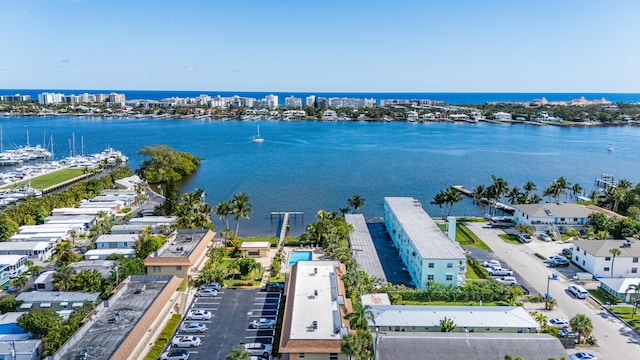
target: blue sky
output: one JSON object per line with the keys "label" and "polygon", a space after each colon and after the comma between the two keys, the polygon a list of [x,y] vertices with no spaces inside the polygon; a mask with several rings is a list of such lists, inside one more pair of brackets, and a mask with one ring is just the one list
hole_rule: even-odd
{"label": "blue sky", "polygon": [[550,0],[524,1],[504,0],[394,1],[218,0],[214,1],[58,0],[0,0],[0,25],[0,88],[111,89],[256,91],[453,92],[640,92],[640,20],[640,1]]}

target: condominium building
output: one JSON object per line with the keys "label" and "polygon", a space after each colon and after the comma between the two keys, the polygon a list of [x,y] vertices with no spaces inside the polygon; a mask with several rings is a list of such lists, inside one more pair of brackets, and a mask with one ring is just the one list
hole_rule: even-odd
{"label": "condominium building", "polygon": [[449,239],[439,227],[423,209],[419,201],[409,197],[384,197],[384,223],[389,234],[398,251],[401,258],[414,283],[417,288],[424,289],[428,287],[428,283],[432,281],[439,284],[456,286],[465,284],[466,262],[466,256],[459,244]]}
{"label": "condominium building", "polygon": [[310,107],[314,106],[314,105],[316,101],[316,96],[314,95],[309,95],[311,96],[307,96],[305,100],[305,105]]}
{"label": "condominium building", "polygon": [[266,96],[265,97],[264,99],[267,103],[267,107],[271,109],[277,109],[279,105],[278,100],[278,96],[276,95],[271,94]]}
{"label": "condominium building", "polygon": [[348,322],[345,318],[352,310],[350,299],[346,298],[345,289],[341,277],[346,271],[345,266],[336,261],[299,261],[292,266],[286,289],[286,300],[279,351],[292,360],[307,359],[347,359],[348,357],[341,353],[341,340],[348,332]]}
{"label": "condominium building", "polygon": [[196,229],[194,230],[177,230],[169,237],[164,245],[158,250],[153,253],[144,260],[148,275],[174,275],[180,278],[187,280],[197,277],[198,273],[205,263],[208,249],[214,239],[215,233],[210,230],[204,229]]}
{"label": "condominium building", "polygon": [[302,100],[303,99],[292,96],[285,98],[285,107],[292,108],[297,108],[302,106]]}

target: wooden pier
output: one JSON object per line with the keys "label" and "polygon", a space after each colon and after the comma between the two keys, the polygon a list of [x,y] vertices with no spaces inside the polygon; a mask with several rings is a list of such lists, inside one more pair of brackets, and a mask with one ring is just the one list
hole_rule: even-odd
{"label": "wooden pier", "polygon": [[296,220],[299,215],[303,220],[304,212],[300,211],[271,211],[271,219],[272,221],[274,216],[278,216],[281,220],[279,228],[276,235],[279,239],[278,243],[278,247],[284,246],[284,241],[288,233],[289,227],[289,220],[292,215]]}
{"label": "wooden pier", "polygon": [[595,179],[595,184],[597,187],[606,189],[608,187],[614,187],[618,186],[616,185],[614,177],[611,175],[605,174],[601,174],[601,176],[600,177]]}
{"label": "wooden pier", "polygon": [[[461,185],[452,185],[451,188],[458,191],[464,195],[470,197],[479,201],[483,203],[491,205],[491,201],[484,197],[478,199],[473,191],[466,189]],[[495,208],[502,211],[510,213],[514,213],[516,209],[508,205],[500,202],[495,202]]]}

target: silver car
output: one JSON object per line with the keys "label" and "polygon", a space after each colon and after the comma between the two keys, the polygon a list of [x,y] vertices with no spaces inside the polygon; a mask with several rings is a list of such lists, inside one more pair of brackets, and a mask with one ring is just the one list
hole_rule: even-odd
{"label": "silver car", "polygon": [[179,330],[180,332],[185,333],[204,333],[207,329],[206,325],[202,323],[183,323]]}

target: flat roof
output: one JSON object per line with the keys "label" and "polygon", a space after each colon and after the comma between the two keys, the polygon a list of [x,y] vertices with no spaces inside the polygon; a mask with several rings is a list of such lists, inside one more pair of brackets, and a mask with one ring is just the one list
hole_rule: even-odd
{"label": "flat roof", "polygon": [[172,224],[176,222],[177,218],[174,216],[145,216],[143,217],[133,218],[129,220],[129,224],[153,224],[157,225],[162,224]]}
{"label": "flat roof", "polygon": [[89,250],[83,254],[86,258],[86,256],[97,255],[120,254],[124,255],[127,254],[135,254],[135,249],[112,248],[111,248],[107,249],[93,249]]}
{"label": "flat roof", "polygon": [[0,255],[0,264],[5,264],[12,265],[18,262],[22,259],[25,258],[26,260],[27,256],[25,255]]}
{"label": "flat roof", "polygon": [[101,293],[76,292],[44,291],[31,291],[20,293],[15,299],[27,303],[48,303],[71,302],[95,302]]}
{"label": "flat roof", "polygon": [[204,229],[198,229],[194,230],[176,230],[167,240],[163,246],[157,251],[149,256],[149,258],[184,258],[188,257],[203,239],[210,230]]}
{"label": "flat roof", "polygon": [[522,308],[517,306],[431,306],[409,305],[370,305],[375,320],[369,326],[431,327],[440,327],[440,321],[445,317],[451,319],[458,328],[538,328],[539,324]]}
{"label": "flat roof", "polygon": [[22,226],[17,230],[21,234],[31,233],[54,232],[59,232],[66,231],[68,232],[72,230],[82,228],[82,226],[75,226],[72,224],[63,224],[46,223],[38,225],[28,225]]}
{"label": "flat roof", "polygon": [[558,204],[554,203],[538,203],[534,204],[525,204],[513,205],[514,208],[534,218],[546,218],[550,219],[559,218],[585,218],[596,211],[589,208],[583,205],[571,203],[562,203]]}
{"label": "flat roof", "polygon": [[103,303],[96,308],[96,314],[74,334],[54,356],[59,359],[75,359],[82,349],[89,349],[89,359],[96,360],[110,359],[114,353],[131,333],[135,326],[149,309],[167,285],[172,280],[173,276],[131,276],[123,281],[120,290],[108,300],[108,308]]}
{"label": "flat roof", "polygon": [[438,332],[384,332],[373,335],[376,346],[375,360],[398,359],[425,359],[425,354],[429,354],[428,358],[433,359],[461,360],[476,359],[504,359],[506,355],[518,356],[528,360],[540,360],[568,358],[567,353],[559,339],[548,334],[520,333],[472,333],[450,332],[446,333]]}
{"label": "flat roof", "polygon": [[341,332],[336,332],[336,328],[340,329],[342,323],[339,310],[336,268],[340,267],[337,261],[298,261],[292,270],[296,272],[295,292],[289,295],[286,301],[293,301],[293,315],[291,321],[290,339],[294,340],[299,339],[312,340],[326,339],[330,340],[341,339]]}
{"label": "flat roof", "polygon": [[0,341],[0,353],[5,354],[10,354],[15,353],[18,358],[20,358],[26,353],[32,354],[36,348],[40,347],[41,340],[19,340],[17,341]]}
{"label": "flat roof", "polygon": [[391,303],[388,294],[384,293],[371,293],[373,294],[369,294],[361,295],[360,298],[362,306],[367,305],[391,305]]}
{"label": "flat roof", "polygon": [[108,214],[112,214],[113,212],[112,208],[107,207],[87,208],[78,207],[76,208],[57,208],[52,210],[52,214],[73,215],[96,215],[101,212]]}
{"label": "flat roof", "polygon": [[54,216],[50,216],[45,218],[45,225],[50,223],[55,224],[81,224],[93,222],[95,220],[95,216],[89,215],[85,215],[65,216],[58,215]]}
{"label": "flat roof", "polygon": [[395,215],[398,221],[419,253],[421,259],[465,259],[466,257],[461,247],[449,239],[426,212],[423,209],[419,201],[410,197],[385,197],[384,200]]}
{"label": "flat roof", "polygon": [[106,234],[100,236],[96,239],[96,243],[101,242],[108,242],[106,243],[115,242],[135,242],[138,240],[139,236],[134,234]]}
{"label": "flat roof", "polygon": [[353,230],[349,235],[350,246],[353,257],[356,261],[361,269],[371,276],[382,280],[386,282],[387,280],[379,258],[365,220],[363,214],[345,214],[345,221],[353,226]]}
{"label": "flat roof", "polygon": [[243,242],[240,248],[268,248],[270,247],[270,243],[268,242]]}

